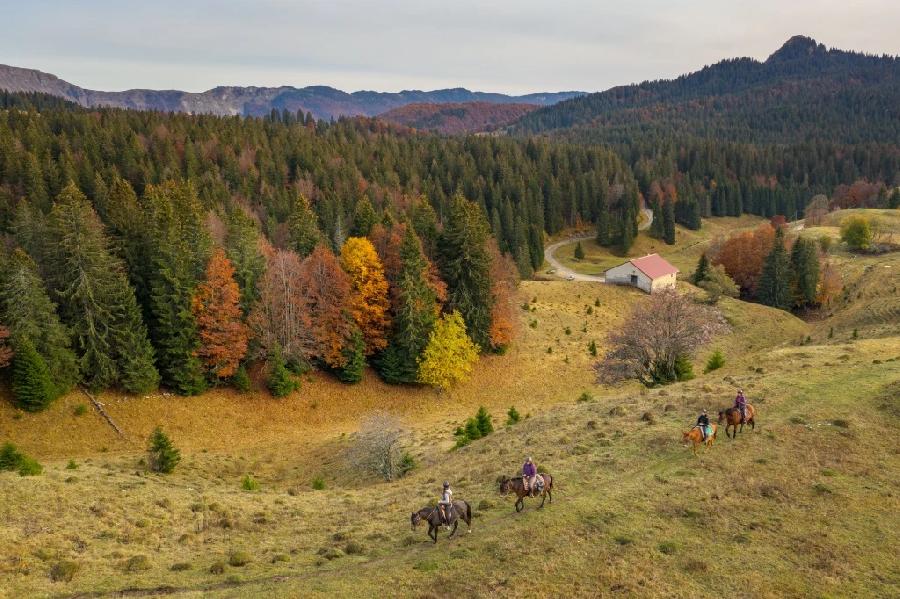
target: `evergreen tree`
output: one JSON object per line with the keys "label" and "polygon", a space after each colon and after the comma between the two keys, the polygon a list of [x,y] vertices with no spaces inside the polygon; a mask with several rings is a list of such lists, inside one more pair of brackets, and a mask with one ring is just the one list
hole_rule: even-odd
{"label": "evergreen tree", "polygon": [[301,258],[310,254],[322,238],[318,226],[318,219],[305,196],[301,194],[295,200],[292,211],[288,220],[288,226],[292,248],[298,253]]}
{"label": "evergreen tree", "polygon": [[784,246],[784,236],[782,228],[776,229],[774,244],[770,253],[766,258],[757,289],[758,300],[764,304],[788,311],[792,305],[791,280],[792,279],[790,258]]}
{"label": "evergreen tree", "polygon": [[34,263],[24,251],[17,248],[6,262],[0,282],[0,311],[3,320],[18,336],[29,340],[48,367],[53,381],[60,393],[68,391],[78,380],[79,376],[77,359],[71,348],[71,340],[69,332],[59,320],[55,306],[50,299]]}
{"label": "evergreen tree", "polygon": [[353,226],[351,230],[351,236],[358,237],[367,237],[371,231],[372,228],[377,221],[377,215],[368,197],[364,195],[357,203],[354,211],[353,220]]}
{"label": "evergreen tree", "polygon": [[150,437],[148,449],[148,464],[151,471],[166,474],[173,472],[175,468],[181,459],[180,452],[174,445],[166,434],[162,431],[160,427],[156,427]]}
{"label": "evergreen tree", "polygon": [[674,205],[672,201],[666,201],[663,207],[663,223],[664,239],[667,244],[674,245],[676,240],[675,218],[674,211]]}
{"label": "evergreen tree", "polygon": [[267,387],[272,395],[277,398],[283,397],[298,389],[299,384],[291,375],[281,355],[280,351],[275,351],[270,358],[269,369],[269,374],[266,383]]}
{"label": "evergreen tree", "polygon": [[356,327],[354,327],[350,339],[345,345],[342,351],[344,358],[344,364],[336,370],[337,377],[344,383],[356,383],[362,380],[365,367],[365,342],[361,331]]}
{"label": "evergreen tree", "polygon": [[42,410],[60,395],[60,390],[52,381],[50,371],[45,362],[28,339],[24,337],[18,337],[13,340],[14,355],[12,363],[12,376],[11,387],[17,406],[25,410],[33,412]]}
{"label": "evergreen tree", "polygon": [[426,256],[433,260],[435,257],[436,247],[438,236],[438,225],[437,216],[428,198],[422,197],[418,203],[413,206],[411,221],[417,235],[420,239]]}
{"label": "evergreen tree", "polygon": [[457,195],[452,202],[448,221],[439,240],[438,248],[442,277],[448,286],[448,299],[447,306],[449,310],[458,310],[466,323],[466,330],[478,346],[484,348],[490,347],[490,331],[493,300],[491,293],[490,268],[491,260],[486,245],[488,238],[487,224],[479,206]]}
{"label": "evergreen tree", "polygon": [[794,304],[799,307],[804,307],[815,304],[819,279],[819,261],[814,241],[799,237],[795,242],[791,252],[791,263],[793,278],[793,287]]}
{"label": "evergreen tree", "polygon": [[658,200],[653,200],[651,205],[652,211],[652,220],[649,232],[650,236],[657,239],[663,239],[666,233],[664,224],[663,211]]}
{"label": "evergreen tree", "polygon": [[241,306],[245,315],[249,314],[251,308],[258,297],[257,283],[265,271],[266,261],[260,250],[260,242],[259,231],[255,221],[240,208],[235,208],[228,215],[226,224],[227,228],[225,247],[229,259],[233,264],[235,271],[234,277],[240,289]]}
{"label": "evergreen tree", "polygon": [[622,229],[620,237],[620,243],[622,252],[626,254],[629,252],[634,242],[635,236],[633,229],[634,220],[631,211],[626,211],[626,215],[622,225]]}
{"label": "evergreen tree", "polygon": [[47,229],[47,246],[50,250],[47,257],[48,284],[60,306],[60,317],[71,329],[81,371],[91,388],[98,389],[120,384],[127,392],[142,393],[154,388],[158,382],[158,375],[153,365],[153,352],[132,290],[127,281],[122,263],[111,254],[99,220],[83,195],[74,185],[70,184],[61,192],[51,212]]}
{"label": "evergreen tree", "polygon": [[475,417],[475,421],[481,437],[485,437],[494,431],[491,417],[484,406],[481,406],[477,412]]}
{"label": "evergreen tree", "polygon": [[696,286],[707,278],[710,265],[705,252],[704,251],[698,261],[697,267],[691,279]]}
{"label": "evergreen tree", "polygon": [[581,260],[584,259],[585,255],[581,242],[579,241],[576,245],[573,255],[575,259]]}
{"label": "evergreen tree", "polygon": [[611,242],[610,219],[609,206],[605,193],[601,198],[598,207],[597,227],[596,240],[599,246],[608,246]]}

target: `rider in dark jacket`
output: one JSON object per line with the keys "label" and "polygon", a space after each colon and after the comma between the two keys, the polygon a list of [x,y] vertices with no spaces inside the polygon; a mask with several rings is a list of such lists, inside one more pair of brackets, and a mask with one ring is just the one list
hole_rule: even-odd
{"label": "rider in dark jacket", "polygon": [[707,437],[707,430],[710,423],[706,409],[703,409],[697,420],[697,424],[696,425],[701,431],[703,441],[705,441]]}

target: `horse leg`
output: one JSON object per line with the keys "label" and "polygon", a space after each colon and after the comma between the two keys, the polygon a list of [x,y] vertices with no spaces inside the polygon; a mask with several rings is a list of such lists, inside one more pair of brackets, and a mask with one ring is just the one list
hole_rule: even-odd
{"label": "horse leg", "polygon": [[538,508],[539,509],[543,508],[547,497],[546,492],[542,493],[542,501]]}
{"label": "horse leg", "polygon": [[452,539],[455,535],[458,527],[458,520],[454,520],[451,531],[448,537],[448,539]]}
{"label": "horse leg", "polygon": [[437,541],[437,529],[433,524],[429,524],[429,530],[428,532],[429,538],[430,536],[435,544]]}
{"label": "horse leg", "polygon": [[516,511],[518,512],[522,511],[522,510],[524,506],[524,501],[523,497],[519,497],[516,502],[515,507]]}
{"label": "horse leg", "polygon": [[753,418],[752,417],[749,421],[749,422],[751,426],[751,432],[754,432],[755,430],[755,419]]}
{"label": "horse leg", "polygon": [[548,488],[547,490],[547,494],[549,498],[551,505],[553,501],[552,498],[552,490]]}

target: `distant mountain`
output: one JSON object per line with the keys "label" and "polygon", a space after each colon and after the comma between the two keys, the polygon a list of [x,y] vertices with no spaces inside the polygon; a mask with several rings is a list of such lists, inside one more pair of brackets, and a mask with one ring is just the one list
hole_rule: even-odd
{"label": "distant mountain", "polygon": [[604,92],[585,95],[527,114],[511,130],[520,134],[547,133],[581,141],[630,144],[640,140],[679,139],[691,137],[758,143],[795,143],[818,139],[849,143],[877,141],[896,144],[900,139],[900,57],[876,56],[827,48],[809,37],[794,36],[764,62],[748,58],[728,59],[676,79],[655,81],[613,88]]}
{"label": "distant mountain", "polygon": [[380,119],[421,130],[428,130],[446,134],[461,134],[493,131],[510,124],[526,114],[540,108],[534,104],[520,104],[477,102],[467,102],[465,103],[448,103],[444,104],[424,103],[409,104],[389,111],[378,116]]}
{"label": "distant mountain", "polygon": [[512,96],[496,93],[474,92],[461,88],[430,91],[408,90],[395,93],[364,91],[349,93],[325,86],[293,87],[249,87],[221,86],[198,94],[176,90],[155,90],[137,89],[118,92],[107,92],[85,89],[54,76],[40,71],[4,65],[0,65],[0,89],[15,92],[39,92],[61,97],[86,107],[105,106],[136,109],[223,115],[266,115],[274,109],[280,110],[311,112],[316,118],[325,119],[356,115],[374,116],[402,106],[414,103],[430,103],[434,104],[476,102],[496,104],[532,104],[545,106],[580,95],[584,92],[539,93],[520,96]]}

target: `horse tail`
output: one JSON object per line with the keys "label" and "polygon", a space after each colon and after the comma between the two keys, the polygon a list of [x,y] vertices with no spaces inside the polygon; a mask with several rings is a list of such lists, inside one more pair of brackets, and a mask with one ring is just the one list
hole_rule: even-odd
{"label": "horse tail", "polygon": [[471,506],[468,502],[465,502],[466,508],[466,517],[467,523],[469,526],[470,529],[471,527],[472,515],[472,511]]}

